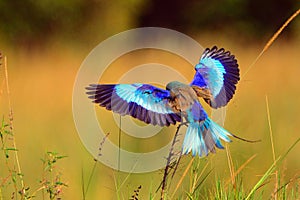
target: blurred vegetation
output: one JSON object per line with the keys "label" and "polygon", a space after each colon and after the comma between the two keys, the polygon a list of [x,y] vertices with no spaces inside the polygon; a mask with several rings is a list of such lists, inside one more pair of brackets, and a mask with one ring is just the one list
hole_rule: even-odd
{"label": "blurred vegetation", "polygon": [[[193,0],[189,1],[173,0],[169,0],[163,1],[156,0],[150,1],[148,9],[145,9],[141,15],[141,25],[146,26],[160,26],[172,28],[183,32],[187,30],[192,31],[224,31],[242,34],[246,37],[252,37],[257,40],[266,34],[270,35],[275,32],[278,28],[296,9],[300,5],[298,1],[292,0],[279,0],[275,1],[269,0],[260,1],[256,0],[246,0],[242,1],[236,0],[210,0]],[[293,30],[289,30],[290,34],[293,34]]]}
{"label": "blurred vegetation", "polygon": [[[30,47],[43,45],[45,42],[59,39],[63,41],[68,41],[73,43],[88,44],[96,40],[102,40],[111,35],[130,28],[145,26],[159,26],[174,29],[185,33],[210,32],[215,32],[222,31],[230,34],[235,33],[255,40],[259,40],[269,38],[278,28],[300,5],[299,1],[293,0],[279,0],[275,1],[269,0],[260,1],[246,0],[242,1],[234,0],[224,0],[220,1],[216,0],[192,0],[188,1],[176,0],[167,0],[161,1],[157,0],[149,1],[133,0],[127,1],[117,0],[113,1],[105,0],[95,0],[91,1],[77,0],[55,1],[46,0],[40,1],[24,0],[22,1],[0,1],[0,35],[2,39],[11,43]],[[287,31],[289,36],[293,37],[296,33],[296,26],[291,26]]]}

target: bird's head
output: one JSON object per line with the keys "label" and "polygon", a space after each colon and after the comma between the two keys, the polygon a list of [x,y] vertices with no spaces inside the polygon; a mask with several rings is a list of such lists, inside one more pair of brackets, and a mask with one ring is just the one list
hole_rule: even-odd
{"label": "bird's head", "polygon": [[184,84],[180,82],[176,81],[173,81],[171,82],[166,85],[166,89],[170,91],[171,90],[175,88],[182,87],[186,85],[187,84]]}

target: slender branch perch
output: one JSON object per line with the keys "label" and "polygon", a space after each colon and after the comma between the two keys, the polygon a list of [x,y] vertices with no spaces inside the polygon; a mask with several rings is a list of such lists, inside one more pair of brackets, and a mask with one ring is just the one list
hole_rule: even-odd
{"label": "slender branch perch", "polygon": [[172,143],[171,148],[169,154],[167,158],[167,162],[166,166],[164,170],[164,174],[163,179],[161,185],[161,200],[163,200],[165,197],[166,190],[167,184],[167,177],[169,173],[171,166],[170,166],[172,159],[172,158],[174,154],[174,148],[175,144],[177,141],[178,134],[181,126],[184,125],[186,125],[186,123],[182,123],[180,124],[179,124],[175,133]]}

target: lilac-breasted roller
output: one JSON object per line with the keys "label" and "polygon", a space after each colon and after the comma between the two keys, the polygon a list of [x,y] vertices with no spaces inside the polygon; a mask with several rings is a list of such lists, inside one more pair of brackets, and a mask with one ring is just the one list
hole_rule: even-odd
{"label": "lilac-breasted roller", "polygon": [[195,67],[196,72],[194,78],[190,84],[181,83],[176,80],[167,84],[166,89],[159,88],[152,85],[139,83],[129,84],[92,84],[86,88],[89,98],[93,99],[93,102],[105,108],[121,115],[129,115],[142,121],[148,124],[163,126],[167,126],[181,122],[185,122],[188,126],[182,147],[182,153],[187,154],[191,151],[193,156],[197,155],[202,156],[216,151],[215,147],[222,149],[221,141],[230,142],[229,136],[234,136],[209,118],[207,114],[201,105],[198,97],[202,98],[213,108],[218,108],[227,105],[234,95],[239,78],[239,70],[237,62],[234,55],[222,48],[218,49],[215,45],[214,47],[205,49],[200,59],[200,61]]}

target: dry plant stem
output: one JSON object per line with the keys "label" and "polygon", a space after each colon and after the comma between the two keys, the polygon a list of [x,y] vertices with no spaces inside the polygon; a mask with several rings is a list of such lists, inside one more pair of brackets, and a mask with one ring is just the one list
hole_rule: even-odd
{"label": "dry plant stem", "polygon": [[[42,191],[47,188],[44,186],[42,186],[40,187],[33,192],[32,195],[32,196],[36,196],[36,193],[40,191]],[[43,195],[43,200],[44,198],[44,193]]]}
{"label": "dry plant stem", "polygon": [[233,188],[236,188],[235,182],[235,178],[234,173],[235,175],[233,163],[231,155],[228,144],[226,142],[226,149],[225,147],[226,151],[226,154],[227,156],[229,169],[231,178],[231,182],[233,186]]}
{"label": "dry plant stem", "polygon": [[[8,78],[7,61],[6,56],[4,56],[4,67],[6,83],[6,86],[8,98],[8,103],[10,112],[9,116],[10,122],[10,128],[11,132],[13,135],[13,148],[17,150],[16,143],[13,131],[13,112],[11,104],[10,95],[9,83]],[[15,158],[17,166],[18,174],[22,176],[20,164],[18,156],[18,151],[16,150],[14,151],[15,157]],[[24,182],[22,177],[21,176],[20,183],[21,181],[22,192],[25,192],[22,190],[26,189],[24,187]]]}
{"label": "dry plant stem", "polygon": [[178,133],[181,126],[185,124],[181,124],[179,125],[178,126],[176,132],[173,139],[170,151],[167,159],[167,163],[164,171],[164,174],[162,182],[161,196],[161,200],[164,200],[165,198],[165,194],[166,190],[165,192],[167,185],[167,177],[169,173],[171,160],[172,160],[172,156],[174,155],[174,152],[173,152],[175,144],[177,140]]}
{"label": "dry plant stem", "polygon": [[233,178],[231,176],[230,179],[226,182],[225,186],[229,186],[228,185],[232,180],[232,179],[236,177],[242,170],[243,169],[244,169],[249,162],[255,158],[257,154],[256,154],[252,156],[238,168],[238,171],[237,169],[233,175]]}
{"label": "dry plant stem", "polygon": [[194,156],[190,161],[184,172],[181,177],[177,185],[176,186],[176,187],[172,195],[171,194],[171,198],[172,200],[174,196],[179,187],[182,183],[184,178],[188,172],[190,168],[191,167],[193,162],[195,158]]}
{"label": "dry plant stem", "polygon": [[281,33],[288,25],[292,20],[300,14],[300,9],[298,9],[295,13],[286,20],[284,24],[280,27],[278,31],[274,33],[274,34],[267,43],[264,47],[263,49],[257,57],[252,63],[246,70],[244,74],[242,75],[245,76],[256,63],[258,60],[263,54],[272,44],[277,38]]}
{"label": "dry plant stem", "polygon": [[296,176],[298,175],[294,176],[293,178],[289,179],[289,181],[284,184],[280,187],[278,189],[276,192],[277,193],[281,190],[287,187],[292,183],[295,182],[300,179],[300,176]]}
{"label": "dry plant stem", "polygon": [[272,150],[273,161],[274,163],[276,159],[274,146],[273,137],[273,133],[271,123],[270,113],[269,108],[268,98],[266,95],[266,105],[267,111],[268,123],[270,135],[271,144]]}

